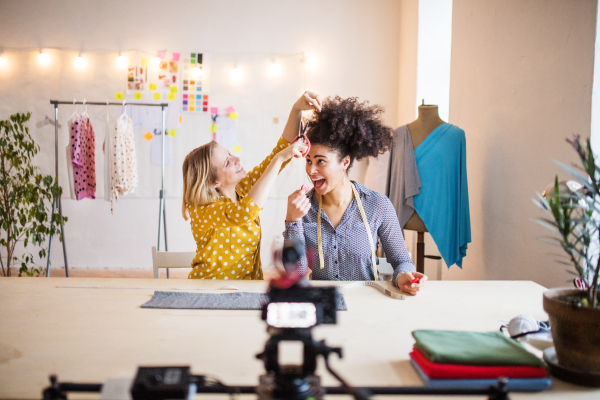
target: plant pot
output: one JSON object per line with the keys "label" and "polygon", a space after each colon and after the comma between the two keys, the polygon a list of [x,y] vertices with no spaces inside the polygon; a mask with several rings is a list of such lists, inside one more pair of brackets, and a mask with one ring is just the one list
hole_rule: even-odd
{"label": "plant pot", "polygon": [[549,315],[551,330],[558,361],[561,366],[575,370],[596,373],[600,373],[600,309],[594,309],[586,307],[579,307],[559,299],[562,296],[576,295],[581,292],[577,289],[563,288],[546,290],[543,296],[543,308]]}

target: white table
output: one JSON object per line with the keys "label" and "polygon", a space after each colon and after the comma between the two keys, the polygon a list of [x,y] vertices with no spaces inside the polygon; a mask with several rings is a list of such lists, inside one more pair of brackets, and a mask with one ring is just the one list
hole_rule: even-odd
{"label": "white table", "polygon": [[[133,378],[139,365],[190,365],[194,374],[210,373],[228,384],[255,385],[265,369],[255,355],[263,350],[267,337],[265,324],[258,311],[230,311],[141,309],[140,305],[151,298],[155,289],[206,287],[216,288],[231,283],[246,291],[265,291],[265,281],[220,281],[78,278],[0,278],[0,398],[40,398],[42,389],[48,385],[48,374],[58,374],[59,381],[101,383],[110,378]],[[342,346],[345,356],[341,361],[332,356],[334,368],[353,385],[362,386],[423,385],[409,362],[409,353],[414,342],[410,332],[416,329],[448,329],[482,331],[497,331],[501,320],[506,321],[519,314],[529,314],[541,321],[547,318],[542,307],[543,287],[529,281],[430,281],[418,296],[399,300],[390,299],[373,288],[361,287],[343,290],[349,310],[338,313],[339,324],[314,328],[315,339],[325,339],[330,346]],[[513,393],[510,398],[561,399],[600,399],[600,390],[574,386],[554,379],[553,390],[534,394]],[[321,364],[318,370],[325,386],[338,385]],[[79,288],[59,288],[59,286],[100,287],[105,289]]]}

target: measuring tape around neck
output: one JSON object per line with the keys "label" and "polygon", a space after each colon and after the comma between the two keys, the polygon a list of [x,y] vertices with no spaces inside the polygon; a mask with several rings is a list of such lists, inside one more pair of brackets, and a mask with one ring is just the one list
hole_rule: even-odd
{"label": "measuring tape around neck", "polygon": [[[372,265],[373,263],[374,280],[378,282],[377,260],[373,240],[370,229],[363,206],[358,193],[353,183],[350,183],[353,191],[354,196],[357,202],[369,241],[371,249]],[[321,226],[322,194],[319,198],[319,209],[317,217],[317,226],[318,248],[319,257],[320,265],[320,269],[324,269],[324,258],[322,245]]]}

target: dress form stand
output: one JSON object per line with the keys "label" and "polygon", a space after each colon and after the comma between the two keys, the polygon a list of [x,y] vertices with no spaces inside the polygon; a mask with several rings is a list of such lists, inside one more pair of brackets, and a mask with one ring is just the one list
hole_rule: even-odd
{"label": "dress form stand", "polygon": [[[414,150],[424,141],[431,132],[439,126],[445,123],[439,116],[437,105],[425,105],[423,99],[422,105],[418,107],[418,116],[416,120],[407,125],[411,138]],[[417,272],[424,273],[424,258],[440,260],[441,256],[425,255],[424,233],[428,231],[424,223],[415,210],[407,222],[403,229],[409,230],[417,232],[417,261],[416,266]]]}

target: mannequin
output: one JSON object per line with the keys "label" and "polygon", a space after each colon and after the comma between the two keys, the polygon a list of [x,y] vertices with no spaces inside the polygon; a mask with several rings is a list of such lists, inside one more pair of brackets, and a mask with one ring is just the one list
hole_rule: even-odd
{"label": "mannequin", "polygon": [[[418,118],[407,125],[411,138],[414,150],[423,142],[432,131],[439,126],[445,123],[439,116],[437,105],[425,105],[423,99],[422,105],[418,107]],[[403,229],[419,232],[419,236],[424,232],[428,232],[427,228],[415,210]],[[418,240],[419,244],[423,240]]]}

